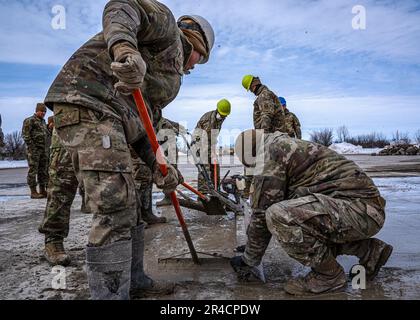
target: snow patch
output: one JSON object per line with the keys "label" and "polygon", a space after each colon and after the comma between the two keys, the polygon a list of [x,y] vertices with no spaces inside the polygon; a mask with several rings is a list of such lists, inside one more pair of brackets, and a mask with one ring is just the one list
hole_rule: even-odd
{"label": "snow patch", "polygon": [[384,149],[380,148],[364,148],[361,146],[356,146],[352,144],[343,142],[345,143],[337,143],[330,146],[329,148],[334,151],[340,154],[367,154],[378,153],[382,150]]}
{"label": "snow patch", "polygon": [[28,164],[26,160],[10,160],[12,161],[6,160],[0,160],[0,169],[20,168],[27,168],[28,166]]}

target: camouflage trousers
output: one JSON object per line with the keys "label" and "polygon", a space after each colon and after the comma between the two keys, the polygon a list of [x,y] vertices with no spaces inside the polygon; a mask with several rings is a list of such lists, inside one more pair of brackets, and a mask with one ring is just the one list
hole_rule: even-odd
{"label": "camouflage trousers", "polygon": [[39,184],[41,186],[46,186],[48,182],[48,162],[49,162],[47,153],[44,147],[34,147],[32,148],[28,148],[27,153],[27,157],[29,169],[27,177],[27,184],[31,187],[35,187]]}
{"label": "camouflage trousers", "polygon": [[153,183],[152,173],[149,167],[142,161],[138,158],[133,158],[133,177],[135,185],[136,190],[137,210],[138,217],[141,217],[141,213],[142,209],[146,210],[150,209],[152,205],[152,201]]}
{"label": "camouflage trousers", "polygon": [[[203,193],[209,193],[209,189],[207,185],[206,181],[203,176],[199,173],[198,174],[198,191],[202,192]],[[214,186],[215,182],[214,176],[215,172],[214,165],[205,164],[203,166],[209,175],[211,180]],[[220,184],[220,167],[219,163],[216,167],[217,173],[217,183]]]}
{"label": "camouflage trousers", "polygon": [[[275,236],[289,256],[306,266],[313,267],[318,266],[329,257],[339,254],[357,255],[355,248],[364,240],[371,238],[380,231],[384,224],[385,214],[378,203],[379,200],[371,199],[346,200],[334,198],[320,194],[316,194],[309,196],[280,202],[273,205],[265,211],[266,225],[270,234],[265,236],[269,238]],[[261,231],[250,228],[248,232],[262,233]],[[260,243],[269,243],[265,240]],[[252,245],[249,250],[253,250]]]}
{"label": "camouflage trousers", "polygon": [[79,183],[76,177],[73,167],[70,154],[63,148],[53,148],[51,150],[49,174],[48,195],[46,207],[43,220],[39,228],[39,232],[45,234],[46,242],[61,241],[68,236],[69,231],[70,213],[71,207],[75,197]]}
{"label": "camouflage trousers", "polygon": [[122,121],[116,118],[78,106],[67,104],[54,104],[54,121],[60,141],[70,155],[77,179],[84,185],[86,196],[86,203],[93,213],[93,220],[88,239],[88,246],[104,246],[118,241],[131,239],[131,228],[135,226],[138,221],[136,203],[136,196],[134,180],[132,176],[132,169],[131,158],[126,139]]}

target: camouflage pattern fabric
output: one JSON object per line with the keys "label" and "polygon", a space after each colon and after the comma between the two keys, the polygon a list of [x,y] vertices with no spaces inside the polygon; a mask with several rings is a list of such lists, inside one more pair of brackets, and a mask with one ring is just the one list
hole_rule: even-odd
{"label": "camouflage pattern fabric", "polygon": [[75,174],[70,154],[61,144],[55,130],[53,130],[51,145],[49,175],[48,194],[47,203],[43,220],[39,228],[39,232],[45,234],[46,243],[61,241],[68,236],[69,228],[71,206],[74,200],[77,190],[79,184]]}
{"label": "camouflage pattern fabric", "polygon": [[284,120],[284,113],[282,109],[277,95],[270,90],[266,86],[262,85],[256,91],[257,98],[254,103],[254,125],[255,129],[259,129],[263,130],[267,133],[272,133],[276,131],[284,132],[285,128],[284,127],[285,118]]}
{"label": "camouflage pattern fabric", "polygon": [[103,15],[103,31],[92,38],[77,51],[66,64],[55,80],[50,89],[45,100],[46,105],[52,109],[54,103],[68,103],[82,106],[116,118],[123,124],[127,141],[130,144],[140,139],[145,133],[138,115],[134,99],[130,96],[125,96],[116,91],[114,87],[116,80],[110,67],[112,62],[111,55],[111,47],[119,41],[127,41],[138,49],[147,65],[147,72],[141,88],[145,100],[154,121],[158,121],[161,114],[161,110],[174,100],[179,91],[182,77],[184,73],[183,67],[192,51],[192,46],[180,30],[172,13],[165,5],[153,0],[112,0],[107,3]]}
{"label": "camouflage pattern fabric", "polygon": [[302,139],[301,126],[300,122],[295,114],[291,112],[286,108],[285,110],[284,131],[286,133],[291,137],[293,138]]}
{"label": "camouflage pattern fabric", "polygon": [[178,151],[179,153],[177,142],[177,136],[182,132],[186,132],[186,129],[179,124],[180,123],[175,122],[163,117],[161,117],[157,124],[156,128],[157,136],[158,141],[161,146],[165,156],[168,162],[177,168],[178,158]]}
{"label": "camouflage pattern fabric", "polygon": [[133,98],[119,93],[114,87],[116,80],[110,67],[112,62],[112,46],[118,42],[126,41],[138,49],[147,65],[147,71],[141,89],[153,121],[157,123],[164,107],[174,100],[179,91],[185,65],[193,48],[178,27],[175,17],[165,5],[153,0],[111,0],[106,5],[103,15],[103,31],[92,38],[77,51],[65,65],[53,83],[45,100],[46,106],[55,111],[54,120],[58,135],[71,156],[78,180],[84,183],[88,205],[93,213],[93,222],[88,242],[92,246],[100,246],[131,238],[130,228],[136,225],[137,217],[135,188],[130,153],[127,144],[131,144],[144,137],[145,133]]}
{"label": "camouflage pattern fabric", "polygon": [[132,175],[134,180],[136,192],[138,216],[142,217],[141,216],[141,208],[148,209],[153,205],[150,200],[153,188],[153,181],[152,172],[150,168],[138,157],[134,150],[130,146],[130,150],[133,167]]}
{"label": "camouflage pattern fabric", "polygon": [[244,258],[247,264],[255,266],[260,263],[272,235],[276,237],[288,254],[306,266],[316,267],[327,257],[336,246],[370,238],[382,228],[385,220],[385,202],[371,179],[353,162],[325,147],[317,144],[290,138],[286,134],[274,133],[265,136],[264,161],[257,161],[257,172],[252,185],[252,202],[253,213],[248,232],[248,242]]}
{"label": "camouflage pattern fabric", "polygon": [[82,182],[85,188],[87,203],[93,214],[93,221],[88,240],[90,246],[101,246],[122,240],[127,240],[131,238],[131,228],[136,225],[137,217],[135,187],[132,172],[131,158],[126,139],[123,124],[113,117],[78,106],[67,104],[54,104],[55,116],[54,120],[57,133],[61,142],[70,155],[78,181]]}
{"label": "camouflage pattern fabric", "polygon": [[[203,115],[197,124],[193,134],[193,143],[192,148],[200,161],[204,166],[214,184],[214,164],[212,159],[216,158],[217,153],[216,148],[220,132],[225,118],[217,119],[217,110],[213,110]],[[209,191],[205,180],[200,173],[198,176],[198,190],[201,192],[208,193]],[[220,183],[220,166],[217,164],[217,178]]]}
{"label": "camouflage pattern fabric", "polygon": [[[141,217],[142,208],[146,210],[152,206],[153,181],[152,172],[148,166],[140,159],[134,150],[130,146],[130,150],[133,167],[133,177],[136,189],[137,205],[138,216]],[[157,137],[163,148],[165,156],[175,168],[177,168],[178,156],[178,149],[176,145],[176,134],[179,134],[180,126],[179,124],[163,117],[157,122],[156,129],[158,132]],[[174,158],[172,152],[176,153]],[[167,129],[169,131],[162,132]],[[163,140],[159,140],[160,137]]]}
{"label": "camouflage pattern fabric", "polygon": [[38,184],[45,187],[48,182],[48,157],[47,142],[49,138],[49,132],[44,119],[41,119],[34,115],[24,120],[22,129],[22,133],[27,149],[27,157],[29,169],[27,178],[27,182],[30,187],[36,187]]}

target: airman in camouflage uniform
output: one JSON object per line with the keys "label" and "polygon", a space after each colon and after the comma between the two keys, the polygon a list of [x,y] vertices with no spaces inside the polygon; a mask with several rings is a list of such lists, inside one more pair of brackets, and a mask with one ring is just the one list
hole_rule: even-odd
{"label": "airman in camouflage uniform", "polygon": [[129,144],[153,172],[154,182],[166,192],[173,191],[179,182],[179,175],[172,166],[168,166],[169,174],[163,178],[137,112],[136,105],[131,94],[136,87],[141,89],[150,114],[154,121],[160,117],[161,109],[173,101],[179,92],[182,76],[196,64],[207,62],[214,40],[214,33],[207,21],[199,16],[183,16],[177,22],[169,9],[164,5],[154,0],[112,0],[107,3],[103,15],[103,30],[87,42],[71,57],[53,83],[45,100],[47,105],[54,110],[56,130],[61,142],[69,153],[78,179],[84,184],[88,205],[93,213],[93,223],[89,234],[86,258],[89,287],[93,299],[128,299],[130,289],[135,293],[155,292],[164,293],[173,290],[173,286],[161,286],[146,276],[143,269],[144,229],[141,219],[137,214],[137,204]]}
{"label": "airman in camouflage uniform", "polygon": [[[219,134],[226,117],[222,117],[217,110],[213,110],[204,114],[198,122],[192,136],[193,136],[193,140],[192,144],[193,152],[196,152],[198,158],[201,163],[209,174],[214,185],[216,180],[214,179],[215,171],[214,163],[217,163],[216,169],[217,171],[217,180],[220,181],[220,166],[217,162],[217,152],[216,150]],[[210,193],[205,180],[200,173],[198,176],[198,190],[203,193]]]}
{"label": "airman in camouflage uniform", "polygon": [[329,292],[344,287],[346,283],[346,277],[343,269],[336,260],[337,255],[354,255],[360,258],[360,264],[366,268],[367,279],[373,279],[391,255],[392,247],[381,241],[373,238],[383,227],[385,219],[385,202],[371,179],[353,162],[325,147],[317,144],[290,138],[286,134],[277,132],[256,138],[265,149],[259,151],[262,158],[256,160],[256,174],[253,183],[252,207],[253,212],[248,232],[248,241],[244,255],[233,259],[232,264],[238,272],[247,272],[247,266],[255,266],[259,265],[272,236],[276,237],[289,256],[313,269],[306,277],[290,280],[284,289],[290,294],[301,295]]}
{"label": "airman in camouflage uniform", "polygon": [[[157,217],[153,212],[153,206],[152,202],[153,196],[153,182],[152,173],[149,167],[140,159],[132,148],[130,149],[133,165],[133,175],[135,182],[137,194],[139,214],[146,223],[150,225],[164,223],[167,221],[165,217]],[[180,125],[168,119],[162,117],[155,126],[157,131],[157,138],[162,147],[165,156],[172,165],[177,169],[178,155],[178,150],[176,144],[176,136],[179,132]],[[169,205],[173,204],[166,193],[164,199],[169,198]]]}
{"label": "airman in camouflage uniform", "polygon": [[67,266],[70,262],[70,257],[66,254],[63,244],[64,239],[68,237],[71,206],[74,200],[77,190],[79,184],[74,170],[72,160],[69,153],[61,144],[54,129],[51,144],[50,157],[49,178],[47,203],[43,220],[39,228],[39,232],[45,234],[45,258],[53,265],[62,265]]}
{"label": "airman in camouflage uniform", "polygon": [[279,99],[280,103],[285,115],[284,124],[284,132],[288,134],[289,136],[293,138],[302,139],[301,126],[299,120],[295,114],[289,111],[285,98],[281,97],[279,97]]}
{"label": "airman in camouflage uniform", "polygon": [[[179,153],[177,142],[177,135],[186,133],[186,129],[178,123],[162,117],[158,123],[156,128],[158,141],[162,148],[165,156],[174,167],[174,168],[178,169],[178,165]],[[165,194],[163,199],[156,203],[157,206],[168,206],[173,205],[169,194]]]}
{"label": "airman in camouflage uniform", "polygon": [[299,139],[302,139],[301,126],[299,121],[296,115],[288,110],[288,108],[284,108],[285,116],[285,132],[291,137]]}
{"label": "airman in camouflage uniform", "polygon": [[254,77],[251,84],[249,90],[254,93],[257,97],[254,103],[254,111],[253,115],[254,121],[254,125],[255,129],[259,130],[263,130],[267,133],[272,133],[276,131],[284,132],[284,124],[285,120],[283,111],[277,95],[268,88],[267,86],[263,85],[258,77]]}
{"label": "airman in camouflage uniform", "polygon": [[[45,198],[47,197],[46,186],[48,182],[48,148],[47,144],[49,139],[50,134],[44,119],[47,110],[45,104],[39,103],[36,108],[36,113],[32,116],[24,120],[22,131],[23,138],[26,144],[27,150],[27,155],[29,170],[27,178],[27,182],[31,190],[31,198],[36,199]],[[37,185],[39,185],[39,194],[37,191]]]}

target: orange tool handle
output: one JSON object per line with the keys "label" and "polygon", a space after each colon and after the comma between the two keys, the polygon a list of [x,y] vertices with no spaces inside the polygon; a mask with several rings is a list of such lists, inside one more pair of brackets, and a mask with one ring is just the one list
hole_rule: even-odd
{"label": "orange tool handle", "polygon": [[[140,89],[136,89],[133,93],[134,99],[141,119],[144,126],[153,150],[155,154],[163,176],[166,176],[168,173],[168,169],[163,157],[162,151],[159,145],[149,114]],[[195,264],[200,264],[197,254],[193,244],[186,224],[184,219],[178,199],[175,192],[172,192],[170,196],[175,210],[189,248],[193,260]]]}
{"label": "orange tool handle", "polygon": [[217,162],[218,161],[214,160],[214,186],[216,191],[218,191],[218,181],[217,176],[218,178],[217,171]]}
{"label": "orange tool handle", "polygon": [[187,189],[194,193],[195,194],[203,200],[206,201],[208,201],[208,198],[200,192],[188,184],[184,182],[182,185]]}

